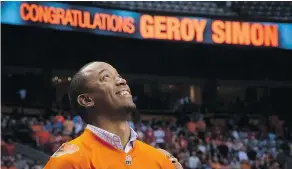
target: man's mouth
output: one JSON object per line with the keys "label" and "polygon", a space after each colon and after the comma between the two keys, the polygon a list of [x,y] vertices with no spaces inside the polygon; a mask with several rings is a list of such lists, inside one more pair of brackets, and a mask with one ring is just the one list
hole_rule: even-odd
{"label": "man's mouth", "polygon": [[129,90],[125,89],[123,90],[122,90],[116,93],[116,95],[125,96],[131,96],[131,94]]}

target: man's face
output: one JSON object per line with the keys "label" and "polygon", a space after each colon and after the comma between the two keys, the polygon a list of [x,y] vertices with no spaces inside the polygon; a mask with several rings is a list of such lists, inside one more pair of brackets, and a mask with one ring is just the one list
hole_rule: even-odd
{"label": "man's face", "polygon": [[128,110],[126,109],[132,110],[136,108],[136,106],[133,102],[132,97],[129,86],[127,84],[126,80],[121,77],[118,73],[117,70],[110,65],[106,63],[101,62],[97,62],[88,66],[84,69],[85,73],[88,73],[88,78],[87,85],[89,90],[88,94],[94,104],[93,106],[103,111],[113,111]]}

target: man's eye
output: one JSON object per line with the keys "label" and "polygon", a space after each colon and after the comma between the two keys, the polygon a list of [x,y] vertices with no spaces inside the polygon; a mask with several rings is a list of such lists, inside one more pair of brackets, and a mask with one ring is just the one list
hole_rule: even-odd
{"label": "man's eye", "polygon": [[102,79],[103,80],[105,80],[110,79],[110,75],[107,74],[103,76]]}

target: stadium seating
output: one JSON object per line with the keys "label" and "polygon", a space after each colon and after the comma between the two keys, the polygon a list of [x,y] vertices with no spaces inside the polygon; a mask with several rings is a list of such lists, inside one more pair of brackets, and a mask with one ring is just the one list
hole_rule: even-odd
{"label": "stadium seating", "polygon": [[222,7],[222,3],[213,2],[185,1],[174,1],[170,2],[164,1],[147,1],[143,2],[127,1],[107,1],[99,2],[97,1],[92,3],[95,5],[98,5],[117,8],[116,7],[124,9],[133,10],[157,11],[163,12],[167,12],[186,13],[193,14],[214,15],[232,15],[233,11],[226,9],[223,5]]}
{"label": "stadium seating", "polygon": [[169,2],[165,1],[144,1],[146,2],[138,1],[94,1],[92,2],[70,2],[68,3],[105,7],[110,8],[130,10],[135,10],[149,12],[149,11],[154,12],[181,13],[183,14],[198,15],[223,16],[227,16],[241,18],[248,17],[246,18],[265,19],[265,20],[269,19],[285,21],[292,21],[292,2],[284,1],[262,2],[254,1],[230,1],[224,2],[188,1],[173,1]]}
{"label": "stadium seating", "polygon": [[232,1],[231,8],[240,15],[247,16],[262,16],[262,17],[266,16],[277,19],[287,20],[291,20],[292,16],[292,3],[290,2],[278,1],[280,2],[271,2],[273,1],[267,2],[259,2],[253,1],[235,2],[237,1],[233,2]]}

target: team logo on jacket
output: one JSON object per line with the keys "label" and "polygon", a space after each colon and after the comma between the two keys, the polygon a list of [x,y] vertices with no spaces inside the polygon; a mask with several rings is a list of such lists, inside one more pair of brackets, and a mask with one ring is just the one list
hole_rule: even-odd
{"label": "team logo on jacket", "polygon": [[125,162],[127,166],[128,164],[129,166],[132,165],[132,158],[129,154],[128,156],[127,154]]}
{"label": "team logo on jacket", "polygon": [[77,145],[73,144],[67,144],[69,143],[65,144],[67,143],[63,144],[62,145],[52,156],[52,157],[56,158],[66,154],[71,154],[79,150],[79,147]]}

